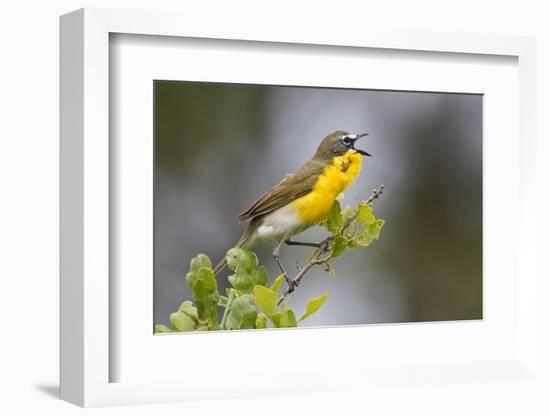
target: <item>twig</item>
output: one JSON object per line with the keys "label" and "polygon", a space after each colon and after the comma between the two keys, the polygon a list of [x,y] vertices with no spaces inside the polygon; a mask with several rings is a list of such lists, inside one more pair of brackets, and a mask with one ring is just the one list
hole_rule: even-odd
{"label": "twig", "polygon": [[[294,278],[289,279],[290,282],[276,304],[279,305],[287,299],[290,294],[294,292],[301,283],[306,274],[313,266],[326,264],[330,260],[332,253],[330,247],[330,243],[334,237],[330,236],[319,243],[319,248],[316,249],[308,261],[302,266],[298,268],[298,272]],[[384,189],[384,185],[380,185],[379,187],[374,189],[368,198],[360,203],[368,205],[372,203],[382,195]],[[342,236],[346,229],[356,218],[357,214],[355,213],[344,222],[341,232]]]}
{"label": "twig", "polygon": [[367,200],[361,202],[364,204],[370,204],[380,197],[382,194],[384,190],[384,185],[382,184],[377,188],[373,189],[372,193],[371,194]]}

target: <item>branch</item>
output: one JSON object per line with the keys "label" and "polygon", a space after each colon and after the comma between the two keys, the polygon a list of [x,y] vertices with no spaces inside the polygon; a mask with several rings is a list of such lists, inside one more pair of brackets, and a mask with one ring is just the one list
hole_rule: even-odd
{"label": "branch", "polygon": [[[332,256],[332,249],[330,248],[330,244],[334,236],[330,236],[319,243],[319,247],[313,253],[309,260],[302,266],[298,268],[298,272],[295,277],[289,280],[290,284],[286,288],[276,305],[279,305],[287,299],[290,294],[294,292],[301,283],[306,274],[313,266],[320,265],[326,265]],[[360,203],[367,205],[371,204],[382,195],[384,189],[384,185],[380,185],[379,187],[374,189],[368,198]],[[343,235],[350,224],[356,219],[357,215],[355,212],[351,217],[347,218],[341,230],[341,235]]]}

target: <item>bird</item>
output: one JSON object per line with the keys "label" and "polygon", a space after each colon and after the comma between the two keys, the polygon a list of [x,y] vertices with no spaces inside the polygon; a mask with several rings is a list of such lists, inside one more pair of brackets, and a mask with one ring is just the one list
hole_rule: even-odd
{"label": "bird", "polygon": [[[355,148],[356,141],[362,137],[368,136],[368,133],[356,134],[338,130],[327,135],[320,143],[314,155],[295,172],[287,175],[274,187],[257,198],[248,209],[238,216],[239,223],[249,223],[234,247],[250,249],[260,243],[271,240],[276,241],[272,256],[289,284],[291,283],[280,261],[280,253],[283,243],[289,245],[318,246],[313,243],[295,241],[290,238],[325,220],[338,196],[353,183],[361,170],[363,156],[372,156],[368,152]],[[216,275],[226,266],[227,262],[225,256],[213,270]]]}

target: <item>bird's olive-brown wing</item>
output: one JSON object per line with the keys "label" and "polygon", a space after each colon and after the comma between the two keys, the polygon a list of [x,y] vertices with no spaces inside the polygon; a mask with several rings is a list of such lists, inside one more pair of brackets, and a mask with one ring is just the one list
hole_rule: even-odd
{"label": "bird's olive-brown wing", "polygon": [[314,160],[310,160],[294,173],[288,175],[278,184],[269,191],[260,196],[252,205],[250,208],[238,216],[239,222],[245,222],[253,219],[261,215],[264,215],[276,210],[311,192],[319,176],[323,173],[324,163]]}

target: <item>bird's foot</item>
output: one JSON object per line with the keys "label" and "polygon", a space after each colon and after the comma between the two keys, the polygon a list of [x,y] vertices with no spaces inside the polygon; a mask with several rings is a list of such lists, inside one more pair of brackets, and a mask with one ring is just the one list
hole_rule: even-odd
{"label": "bird's foot", "polygon": [[295,281],[291,279],[285,274],[285,278],[286,282],[289,287],[290,292],[292,292],[299,284]]}

